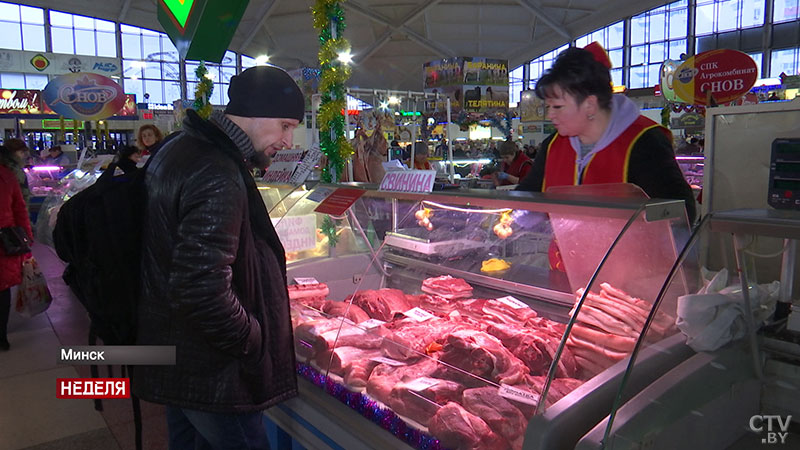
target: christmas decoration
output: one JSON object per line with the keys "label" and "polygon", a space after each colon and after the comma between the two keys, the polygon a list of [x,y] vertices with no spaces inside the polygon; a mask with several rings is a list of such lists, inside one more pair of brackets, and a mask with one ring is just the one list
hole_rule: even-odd
{"label": "christmas decoration", "polygon": [[195,91],[195,99],[193,105],[194,109],[201,118],[208,119],[213,111],[213,108],[209,100],[213,92],[213,82],[208,76],[208,71],[203,61],[201,61],[195,72],[198,82]]}
{"label": "christmas decoration", "polygon": [[330,247],[335,247],[338,242],[339,237],[336,232],[337,223],[329,216],[326,216],[323,220],[321,227],[321,233],[328,238],[328,243]]}
{"label": "christmas decoration", "polygon": [[[322,181],[329,182],[340,180],[345,162],[353,153],[353,148],[344,135],[346,96],[344,85],[351,75],[351,69],[339,57],[350,52],[350,43],[342,36],[345,28],[344,14],[339,0],[317,0],[312,8],[313,27],[319,31],[320,49],[318,55],[321,73],[319,89],[321,100],[317,120],[320,132],[320,146],[329,163],[322,169]],[[335,245],[331,238],[330,242]]]}
{"label": "christmas decoration", "polygon": [[412,447],[423,450],[444,450],[441,446],[439,440],[424,432],[408,424],[392,411],[381,406],[378,402],[363,394],[351,391],[346,387],[307,364],[297,362],[296,369],[298,374],[369,420],[388,431]]}

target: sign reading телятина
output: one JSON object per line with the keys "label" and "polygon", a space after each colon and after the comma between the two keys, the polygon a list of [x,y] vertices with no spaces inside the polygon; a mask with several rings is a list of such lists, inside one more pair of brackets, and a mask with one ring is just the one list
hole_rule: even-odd
{"label": "sign reading \u0442\u0435\u043b\u044f\u0442\u0438\u043d\u0430", "polygon": [[407,171],[392,171],[386,173],[380,185],[379,191],[409,192],[420,193],[431,193],[437,172],[433,170],[409,170]]}

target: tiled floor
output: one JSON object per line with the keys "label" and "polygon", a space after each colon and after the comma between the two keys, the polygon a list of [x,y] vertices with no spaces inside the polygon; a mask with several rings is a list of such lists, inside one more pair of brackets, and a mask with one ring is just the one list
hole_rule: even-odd
{"label": "tiled floor", "polygon": [[[23,318],[12,311],[9,323],[9,340],[11,347],[10,352],[0,352],[0,450],[126,450],[135,448],[133,416],[130,400],[103,400],[103,412],[96,412],[91,400],[55,399],[57,378],[89,376],[88,366],[67,366],[56,364],[60,345],[87,345],[88,319],[82,307],[61,279],[63,265],[50,247],[36,245],[33,251],[46,277],[54,300],[47,312],[30,319]],[[143,448],[149,450],[166,449],[166,427],[163,408],[158,405],[142,404],[143,427]],[[101,366],[101,376],[106,374],[106,368]],[[115,367],[115,375],[119,377],[119,368]]]}

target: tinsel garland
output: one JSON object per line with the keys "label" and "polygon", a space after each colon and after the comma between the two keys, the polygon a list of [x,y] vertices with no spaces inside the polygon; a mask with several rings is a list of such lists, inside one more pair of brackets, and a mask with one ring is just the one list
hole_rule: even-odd
{"label": "tinsel garland", "polygon": [[328,245],[331,247],[335,247],[338,242],[339,238],[336,232],[336,223],[330,216],[326,216],[323,220],[321,227],[321,231],[328,239]]}
{"label": "tinsel garland", "polygon": [[[329,183],[335,178],[331,170],[335,171],[335,177],[338,181],[342,174],[345,162],[353,153],[353,149],[344,135],[346,104],[346,94],[344,85],[351,75],[351,69],[338,61],[339,54],[350,50],[350,44],[343,36],[345,26],[344,13],[339,0],[317,0],[312,9],[313,27],[319,31],[320,49],[318,55],[321,72],[319,89],[321,100],[317,121],[320,131],[320,147],[329,162],[322,170],[321,180]],[[331,27],[335,27],[336,40],[333,37]]]}
{"label": "tinsel garland", "polygon": [[195,90],[195,99],[193,105],[193,107],[197,114],[204,119],[208,119],[214,110],[209,100],[214,90],[213,81],[207,77],[208,71],[203,61],[200,61],[200,65],[196,68],[195,73],[198,83]]}
{"label": "tinsel garland", "polygon": [[492,125],[496,128],[501,131],[507,140],[512,139],[512,116],[509,110],[504,113],[497,113],[488,117]]}
{"label": "tinsel garland", "polygon": [[392,411],[382,407],[374,400],[360,393],[351,391],[341,384],[336,382],[307,364],[297,363],[297,373],[301,376],[374,423],[388,431],[414,448],[425,450],[444,450],[441,446],[439,440],[409,425]]}

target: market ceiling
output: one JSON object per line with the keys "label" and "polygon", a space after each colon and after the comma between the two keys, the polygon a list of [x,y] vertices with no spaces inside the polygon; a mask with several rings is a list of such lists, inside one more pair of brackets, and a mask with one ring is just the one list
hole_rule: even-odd
{"label": "market ceiling", "polygon": [[[656,0],[609,0],[601,2],[594,0],[432,0],[428,1],[348,0],[342,3],[345,10],[347,27],[345,35],[351,42],[354,56],[354,71],[348,86],[353,87],[418,91],[422,89],[422,64],[431,60],[455,56],[476,56],[509,60],[511,68],[560,46],[570,40],[627,17],[667,3]],[[315,3],[310,0],[251,0],[230,47],[251,56],[270,55],[270,62],[288,69],[317,66],[318,37],[312,26],[310,7]],[[156,20],[156,0],[23,0],[21,3],[106,19],[162,31]]]}

